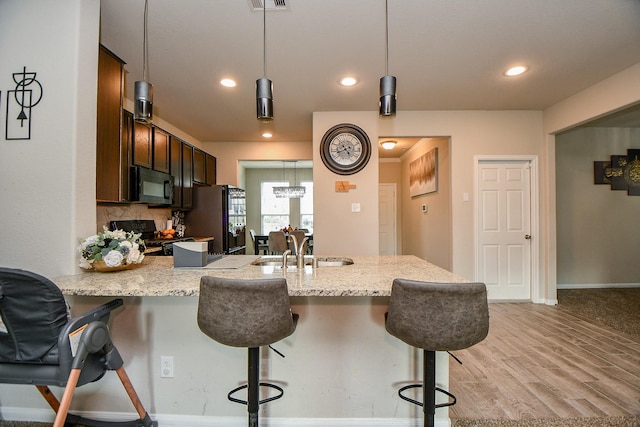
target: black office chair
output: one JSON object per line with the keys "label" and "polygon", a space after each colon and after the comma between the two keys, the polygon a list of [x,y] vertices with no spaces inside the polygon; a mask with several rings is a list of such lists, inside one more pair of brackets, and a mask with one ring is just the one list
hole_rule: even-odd
{"label": "black office chair", "polygon": [[[486,288],[485,283],[441,283],[425,282],[402,279],[394,279],[385,326],[388,332],[411,346],[423,349],[423,382],[402,387],[398,392],[400,398],[423,408],[425,427],[433,427],[435,422],[435,409],[456,404],[456,397],[451,393],[436,386],[436,351],[451,351],[465,349],[485,340],[489,329],[489,317]],[[403,394],[404,391],[418,387],[423,389],[423,402],[418,401]],[[436,404],[436,391],[445,394],[449,399],[446,403]]]}
{"label": "black office chair", "polygon": [[[157,422],[151,420],[136,393],[124,369],[122,358],[110,339],[107,324],[111,311],[123,305],[123,299],[115,299],[78,317],[71,318],[64,298],[59,288],[49,280],[37,274],[23,270],[0,267],[0,383],[35,385],[56,413],[54,427],[76,424],[93,427],[117,426],[122,427],[157,426]],[[100,379],[108,370],[115,370],[140,418],[136,420],[120,422],[108,422],[88,419],[68,413],[75,388]],[[49,385],[65,387],[61,401],[49,390]]]}
{"label": "black office chair", "polygon": [[[201,279],[197,318],[198,326],[203,333],[217,342],[228,346],[248,348],[248,382],[230,391],[227,396],[230,401],[247,405],[249,427],[257,427],[259,405],[281,398],[285,392],[277,385],[260,381],[260,359],[259,352],[261,346],[268,346],[291,335],[295,331],[298,319],[298,315],[291,312],[286,280],[282,278],[258,279],[249,280],[220,278],[212,276],[205,276]],[[279,392],[274,396],[260,400],[260,387],[268,387]],[[247,401],[232,396],[237,392],[247,388]]]}

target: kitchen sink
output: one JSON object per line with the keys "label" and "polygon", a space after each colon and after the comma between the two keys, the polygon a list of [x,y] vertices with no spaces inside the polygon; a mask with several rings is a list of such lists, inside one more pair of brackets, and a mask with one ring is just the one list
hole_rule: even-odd
{"label": "kitchen sink", "polygon": [[[263,256],[251,262],[251,265],[264,266],[282,266],[282,256]],[[296,266],[296,261],[294,257],[288,257],[287,262],[287,266]],[[305,262],[306,264],[306,259]]]}
{"label": "kitchen sink", "polygon": [[315,264],[319,267],[335,267],[340,266],[353,265],[354,261],[350,258],[340,257],[318,257]]}
{"label": "kitchen sink", "polygon": [[[321,257],[315,258],[312,256],[304,256],[304,265],[314,265],[318,267],[335,267],[355,264],[351,258],[339,257]],[[270,256],[262,256],[251,263],[251,265],[260,266],[282,266],[282,256],[272,255]],[[289,256],[287,260],[287,266],[292,267],[297,265],[297,262],[294,256]]]}

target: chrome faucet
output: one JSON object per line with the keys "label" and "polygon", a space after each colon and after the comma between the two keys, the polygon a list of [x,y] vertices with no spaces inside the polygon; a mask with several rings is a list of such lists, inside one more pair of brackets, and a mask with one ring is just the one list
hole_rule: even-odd
{"label": "chrome faucet", "polygon": [[297,239],[295,235],[289,235],[289,242],[293,242],[294,248],[297,264],[297,268],[304,268],[304,251],[305,245],[308,241],[308,237],[304,237],[301,243],[298,245]]}
{"label": "chrome faucet", "polygon": [[290,249],[286,249],[283,253],[282,258],[282,268],[285,269],[287,268],[287,258],[291,251]]}

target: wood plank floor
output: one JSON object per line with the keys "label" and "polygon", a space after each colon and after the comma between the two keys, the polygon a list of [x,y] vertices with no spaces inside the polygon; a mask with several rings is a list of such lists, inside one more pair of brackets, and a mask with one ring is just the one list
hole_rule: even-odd
{"label": "wood plank floor", "polygon": [[490,308],[490,331],[487,339],[473,347],[454,354],[462,360],[462,366],[450,358],[450,389],[458,398],[458,403],[449,409],[451,419],[495,419],[518,420],[552,418],[623,417],[640,416],[640,339],[581,320],[556,307],[527,303],[491,303]]}

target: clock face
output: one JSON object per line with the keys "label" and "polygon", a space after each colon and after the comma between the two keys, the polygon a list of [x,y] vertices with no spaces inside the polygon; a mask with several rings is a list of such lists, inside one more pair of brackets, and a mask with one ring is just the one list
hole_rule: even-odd
{"label": "clock face", "polygon": [[321,142],[320,151],[321,157],[326,167],[335,173],[342,175],[348,175],[357,173],[364,168],[370,159],[371,149],[369,138],[363,130],[355,125],[347,124],[341,124],[333,127],[326,132]]}

